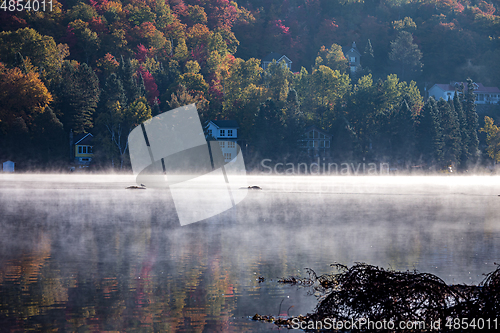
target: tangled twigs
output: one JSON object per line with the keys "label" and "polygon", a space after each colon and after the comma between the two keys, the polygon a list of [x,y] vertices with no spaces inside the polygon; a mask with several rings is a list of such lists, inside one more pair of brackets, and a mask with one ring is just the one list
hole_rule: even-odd
{"label": "tangled twigs", "polygon": [[[319,303],[313,313],[301,318],[301,320],[323,321],[327,319],[338,322],[365,319],[373,322],[378,321],[395,322],[412,321],[425,322],[425,328],[431,328],[432,324],[439,320],[444,323],[450,318],[497,318],[500,314],[500,265],[492,272],[487,274],[484,280],[478,286],[456,285],[448,285],[441,279],[433,274],[410,271],[403,272],[385,269],[363,263],[357,263],[350,268],[340,264],[332,264],[337,272],[318,276],[313,270],[308,270],[309,278],[300,278],[290,277],[279,281],[285,283],[311,286],[319,297]],[[282,321],[286,326],[298,317],[292,317]],[[446,327],[442,324],[441,331],[447,331]]]}
{"label": "tangled twigs", "polygon": [[290,276],[286,278],[282,278],[277,281],[279,283],[294,285],[307,286],[312,286],[315,282],[317,279],[317,277],[315,273],[312,269],[306,268],[306,272],[309,274],[309,278],[302,278],[291,276]]}

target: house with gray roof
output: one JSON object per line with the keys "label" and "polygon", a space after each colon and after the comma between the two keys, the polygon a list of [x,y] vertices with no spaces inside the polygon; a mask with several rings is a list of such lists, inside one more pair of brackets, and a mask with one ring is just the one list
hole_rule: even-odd
{"label": "house with gray roof", "polygon": [[357,48],[355,42],[353,41],[351,46],[343,48],[343,51],[345,56],[348,61],[350,70],[351,73],[355,73],[361,66],[360,60],[361,58],[361,54]]}
{"label": "house with gray roof", "polygon": [[237,122],[234,120],[211,120],[206,124],[205,129],[206,139],[210,141],[213,140],[218,141],[220,146],[226,162],[230,161],[236,157],[238,152],[237,150],[238,132],[239,127]]}
{"label": "house with gray roof", "polygon": [[290,70],[291,70],[292,62],[287,56],[283,55],[273,52],[272,52],[262,59],[261,63],[264,70],[273,62],[273,60],[279,63],[284,60],[286,67]]}

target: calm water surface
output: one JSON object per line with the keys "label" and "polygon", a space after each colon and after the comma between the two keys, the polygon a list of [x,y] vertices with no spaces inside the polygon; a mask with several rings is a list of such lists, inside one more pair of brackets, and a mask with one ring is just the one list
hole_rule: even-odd
{"label": "calm water surface", "polygon": [[[317,300],[304,289],[276,284],[276,279],[290,275],[307,276],[304,267],[312,268],[318,273],[332,272],[329,265],[334,262],[350,265],[356,261],[401,270],[417,270],[436,274],[448,283],[479,283],[500,258],[500,177],[487,176],[449,177],[287,177],[249,176],[249,185],[259,184],[264,190],[249,192],[247,198],[235,208],[206,221],[180,227],[170,193],[165,190],[124,190],[126,186],[135,183],[132,176],[98,175],[2,175],[0,180],[0,331],[17,332],[28,330],[40,331],[215,332],[254,332],[276,330],[275,325],[252,322],[248,318],[256,314],[304,314],[314,309]],[[265,277],[265,283],[257,282],[259,276]]]}

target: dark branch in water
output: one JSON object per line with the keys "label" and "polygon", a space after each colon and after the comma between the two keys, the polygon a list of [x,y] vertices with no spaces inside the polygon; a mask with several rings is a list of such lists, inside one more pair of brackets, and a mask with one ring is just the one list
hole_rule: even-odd
{"label": "dark branch in water", "polygon": [[[426,331],[431,329],[431,324],[441,321],[441,332],[447,332],[447,319],[462,318],[475,319],[496,318],[500,315],[500,264],[496,270],[487,274],[485,278],[478,286],[468,285],[448,285],[441,279],[433,274],[410,271],[403,272],[385,269],[363,263],[357,263],[351,267],[339,264],[332,264],[337,273],[318,275],[308,268],[309,278],[290,277],[281,279],[277,282],[295,285],[311,286],[320,299],[314,313],[304,316],[284,318],[265,317],[265,321],[274,321],[276,325],[291,327],[294,319],[306,322],[324,322],[327,317],[330,322],[355,321],[363,318],[371,322],[382,321],[398,323],[410,321],[415,322],[425,322]],[[374,331],[378,329],[352,329],[351,332]],[[264,317],[257,315],[252,319],[259,320]],[[454,328],[454,332],[461,331]]]}
{"label": "dark branch in water", "polygon": [[291,276],[290,276],[286,278],[282,278],[277,281],[279,283],[294,285],[307,286],[312,286],[317,279],[316,273],[311,269],[307,268],[306,268],[306,272],[309,274],[309,278],[302,278]]}

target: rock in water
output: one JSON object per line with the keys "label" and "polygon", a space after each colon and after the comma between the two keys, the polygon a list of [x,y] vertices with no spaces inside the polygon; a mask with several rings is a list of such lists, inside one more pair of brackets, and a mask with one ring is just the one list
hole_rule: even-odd
{"label": "rock in water", "polygon": [[143,184],[139,185],[141,186],[137,185],[132,185],[125,188],[127,189],[146,189],[145,185]]}

